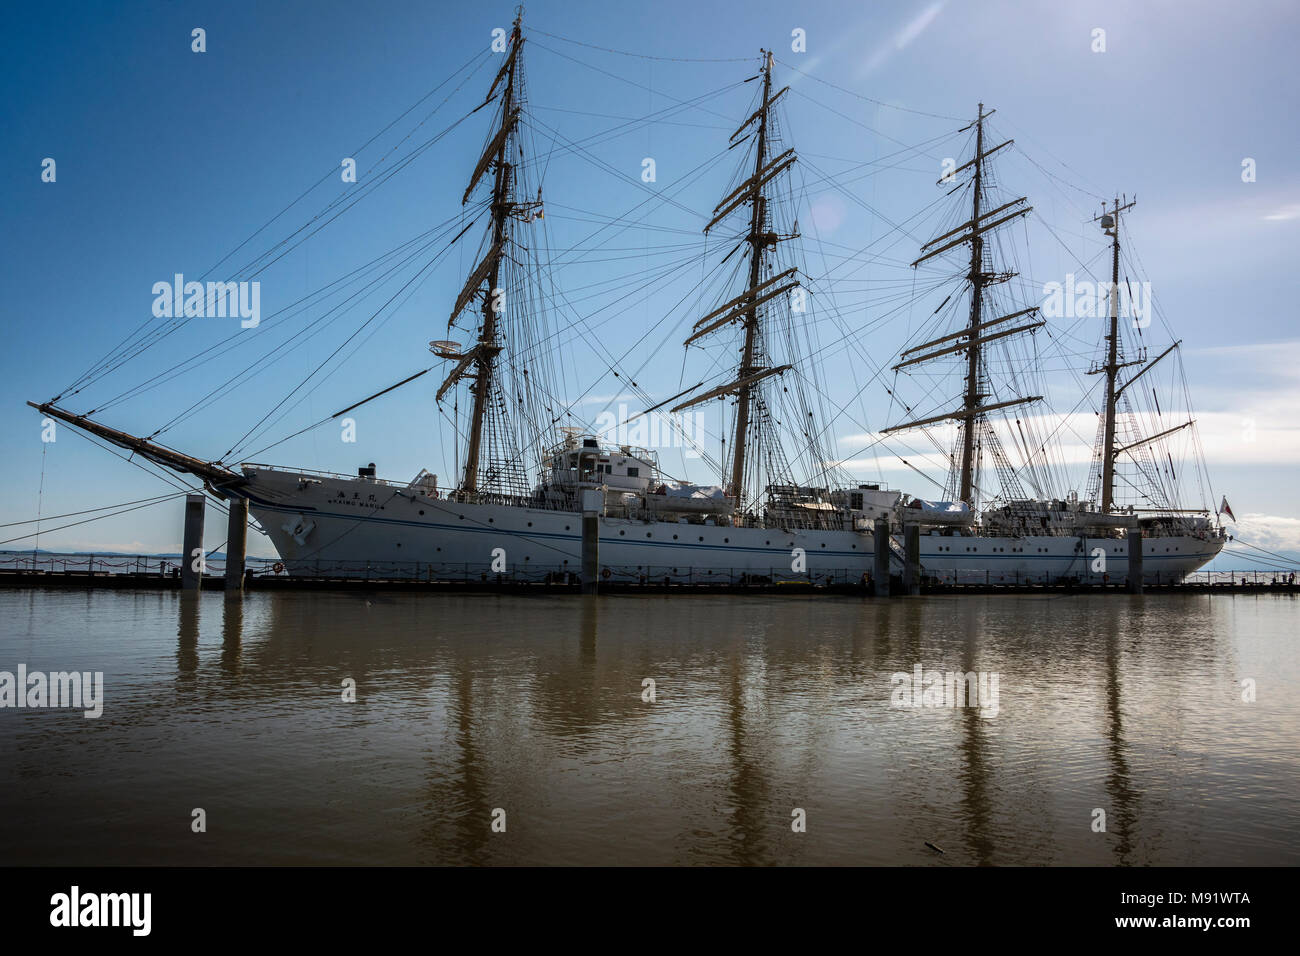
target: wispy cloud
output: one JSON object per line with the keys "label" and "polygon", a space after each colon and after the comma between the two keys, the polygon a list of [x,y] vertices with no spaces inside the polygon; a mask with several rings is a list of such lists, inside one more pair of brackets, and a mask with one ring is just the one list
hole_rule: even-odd
{"label": "wispy cloud", "polygon": [[1286,221],[1300,218],[1300,203],[1291,203],[1280,207],[1271,213],[1267,214],[1262,218],[1266,221]]}
{"label": "wispy cloud", "polygon": [[1239,521],[1227,525],[1231,533],[1242,541],[1272,551],[1300,551],[1300,518],[1270,515],[1257,513],[1241,514]]}
{"label": "wispy cloud", "polygon": [[923,34],[937,18],[946,4],[946,0],[938,0],[926,7],[899,30],[890,41],[878,48],[867,61],[859,72],[860,76],[876,71],[881,67],[895,54],[903,50]]}

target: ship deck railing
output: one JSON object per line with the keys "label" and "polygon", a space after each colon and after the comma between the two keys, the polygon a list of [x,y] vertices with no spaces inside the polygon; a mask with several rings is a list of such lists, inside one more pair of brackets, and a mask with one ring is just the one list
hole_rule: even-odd
{"label": "ship deck railing", "polygon": [[288,475],[302,475],[311,477],[353,481],[360,480],[372,484],[407,490],[420,487],[410,482],[402,482],[385,479],[313,469],[295,466],[284,466],[265,463],[243,462],[239,467],[272,471]]}

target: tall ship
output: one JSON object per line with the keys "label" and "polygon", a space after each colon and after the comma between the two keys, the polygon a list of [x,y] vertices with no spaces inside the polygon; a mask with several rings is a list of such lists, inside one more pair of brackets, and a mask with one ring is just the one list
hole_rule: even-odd
{"label": "tall ship", "polygon": [[[409,481],[384,480],[369,463],[350,476],[260,463],[197,458],[63,407],[59,397],[33,407],[153,463],[197,477],[211,494],[246,507],[277,551],[287,574],[328,576],[410,576],[437,580],[582,579],[728,583],[867,579],[876,574],[877,534],[888,531],[889,574],[902,573],[910,527],[918,529],[922,577],[944,582],[1122,582],[1128,579],[1131,536],[1141,534],[1143,580],[1171,584],[1215,558],[1226,534],[1210,508],[1189,506],[1166,444],[1195,425],[1190,416],[1153,431],[1143,410],[1150,373],[1176,353],[1176,344],[1148,359],[1144,348],[1126,342],[1120,291],[1121,224],[1133,203],[1116,199],[1096,219],[1113,253],[1106,330],[1090,373],[1103,378],[1092,465],[1082,494],[1061,484],[1051,416],[1027,414],[1044,396],[1016,390],[1042,378],[1032,353],[1015,347],[1049,323],[1042,306],[1016,300],[1014,275],[997,261],[1000,230],[1030,214],[1026,197],[1006,201],[993,184],[990,158],[1007,144],[987,146],[984,105],[971,125],[974,155],[944,178],[958,222],[922,246],[912,268],[954,268],[952,288],[932,317],[927,340],[906,348],[892,366],[896,385],[924,381],[931,389],[871,441],[927,441],[950,467],[943,491],[922,497],[855,479],[828,436],[824,378],[804,327],[809,296],[788,177],[799,160],[781,117],[786,89],[774,88],[775,57],[762,52],[751,111],[725,145],[740,158],[703,231],[727,251],[683,344],[693,354],[711,356],[712,377],[640,412],[678,416],[714,402],[728,409],[719,451],[698,449],[717,481],[695,484],[661,466],[657,453],[555,414],[557,330],[536,285],[547,268],[529,234],[543,219],[542,189],[525,143],[524,32],[518,18],[480,111],[492,117],[461,202],[475,213],[453,242],[480,241],[443,331],[428,346],[442,367],[434,402],[456,422],[456,474],[443,483],[425,470]],[[584,519],[595,522],[598,567],[584,566]],[[955,370],[957,393],[942,392]],[[880,417],[897,410],[882,399]]]}

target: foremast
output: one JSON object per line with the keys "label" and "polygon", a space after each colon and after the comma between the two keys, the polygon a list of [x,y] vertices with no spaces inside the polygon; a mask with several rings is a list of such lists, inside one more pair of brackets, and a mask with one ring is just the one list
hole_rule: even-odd
{"label": "foremast", "polygon": [[[958,132],[975,128],[975,156],[938,181],[942,186],[967,169],[971,170],[971,218],[965,223],[933,239],[921,247],[922,255],[912,263],[913,267],[963,245],[970,246],[969,266],[965,277],[971,290],[967,327],[903,351],[894,372],[949,354],[965,352],[966,369],[961,407],[953,411],[900,424],[884,430],[886,434],[946,421],[957,421],[961,432],[961,455],[955,464],[957,499],[975,508],[978,488],[976,477],[980,459],[978,439],[986,424],[988,412],[1041,400],[1041,396],[1025,396],[986,405],[984,347],[988,342],[1037,329],[1045,324],[1042,320],[989,332],[994,326],[1038,313],[1035,307],[984,320],[985,288],[1015,278],[1017,273],[986,270],[984,235],[997,227],[1028,214],[1034,207],[1025,205],[1025,196],[989,210],[984,209],[985,163],[990,156],[1013,143],[1012,139],[986,150],[984,146],[985,122],[996,110],[986,112],[980,102],[975,121]],[[1003,458],[1000,448],[994,448],[996,457]],[[1014,479],[1008,467],[1003,470]],[[944,346],[928,353],[924,350]],[[990,431],[989,439],[997,441]]]}
{"label": "foremast", "polygon": [[471,495],[479,490],[485,426],[491,408],[497,359],[503,348],[499,320],[504,292],[500,286],[502,262],[508,255],[510,221],[541,203],[515,202],[515,168],[512,159],[517,148],[515,135],[521,112],[517,89],[517,74],[522,43],[521,16],[516,16],[510,36],[506,61],[496,75],[483,105],[490,103],[501,89],[500,122],[474,169],[461,203],[466,204],[487,171],[492,170],[492,190],[488,210],[490,215],[488,252],[471,273],[454,306],[448,322],[448,330],[477,296],[482,295],[481,320],[478,337],[470,349],[462,353],[435,350],[440,356],[458,360],[436,395],[439,401],[461,378],[472,378],[472,403],[468,420],[466,456],[459,491]]}
{"label": "foremast", "polygon": [[671,409],[675,413],[713,398],[736,394],[737,402],[730,468],[725,494],[734,500],[737,514],[745,510],[745,475],[751,437],[751,418],[761,380],[791,369],[792,365],[765,366],[759,353],[762,334],[760,305],[800,286],[794,267],[764,280],[763,276],[776,243],[797,237],[778,235],[769,216],[767,186],[797,161],[793,147],[772,158],[769,146],[772,108],[789,87],[772,94],[773,53],[763,50],[760,75],[763,81],[760,105],[730,137],[733,145],[744,132],[757,124],[753,173],[714,208],[712,220],[703,228],[706,234],[733,213],[750,204],[749,230],[743,241],[749,245],[748,288],[697,321],[685,344],[689,345],[704,336],[739,321],[743,329],[743,344],[734,382],[699,394]]}

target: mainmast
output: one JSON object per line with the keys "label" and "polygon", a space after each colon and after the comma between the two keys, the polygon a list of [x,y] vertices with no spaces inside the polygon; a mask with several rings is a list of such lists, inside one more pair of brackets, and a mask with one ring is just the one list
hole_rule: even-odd
{"label": "mainmast", "polygon": [[1104,427],[1102,451],[1101,512],[1110,513],[1114,503],[1114,480],[1117,452],[1115,442],[1116,431],[1117,377],[1120,368],[1136,363],[1119,361],[1119,317],[1120,307],[1119,284],[1120,240],[1119,215],[1136,204],[1132,200],[1121,207],[1120,200],[1116,198],[1110,213],[1104,213],[1099,219],[1103,229],[1112,239],[1112,277],[1110,291],[1109,331],[1107,337],[1107,361],[1100,370],[1106,375]]}
{"label": "mainmast", "polygon": [[751,203],[749,229],[744,241],[751,247],[747,289],[697,321],[686,345],[737,320],[743,324],[744,341],[735,381],[696,396],[672,408],[674,413],[712,398],[733,394],[738,397],[728,495],[735,500],[737,513],[744,508],[745,475],[751,426],[751,412],[757,396],[757,385],[767,377],[787,371],[791,366],[768,367],[761,365],[760,345],[762,340],[759,306],[799,286],[794,267],[764,280],[771,247],[794,236],[778,236],[770,219],[765,186],[797,161],[793,148],[769,159],[770,110],[789,87],[771,94],[773,54],[763,49],[761,73],[763,84],[759,108],[730,136],[733,141],[757,122],[753,174],[716,206],[712,220],[704,227],[706,233],[746,203]]}
{"label": "mainmast", "polygon": [[483,293],[482,321],[477,342],[469,351],[459,355],[443,354],[460,360],[438,392],[439,400],[461,377],[473,377],[473,384],[466,457],[460,492],[471,493],[477,491],[484,424],[490,403],[495,361],[502,348],[499,340],[498,310],[501,306],[499,283],[502,257],[508,239],[507,224],[517,208],[513,200],[511,151],[512,136],[520,111],[516,103],[516,72],[522,39],[521,19],[517,16],[511,33],[507,58],[489,90],[486,102],[490,102],[504,80],[500,125],[477,164],[463,199],[466,203],[479,180],[490,167],[494,173],[490,212],[491,244],[487,254],[470,276],[455,305],[448,323],[449,328],[476,294]]}
{"label": "mainmast", "polygon": [[[971,284],[971,296],[968,329],[967,369],[963,408],[966,426],[963,431],[959,500],[973,504],[975,418],[981,396],[979,390],[980,342],[976,334],[980,320],[984,280],[983,271],[983,236],[973,231],[971,239],[971,259],[968,279]],[[976,159],[974,167],[972,195],[972,224],[980,221],[983,171],[983,104],[979,103],[976,125]]]}
{"label": "mainmast", "polygon": [[[970,243],[969,267],[966,276],[971,288],[969,315],[966,328],[906,350],[892,370],[896,371],[945,355],[966,351],[966,368],[963,403],[960,409],[884,429],[886,433],[952,420],[959,422],[962,434],[957,486],[959,499],[974,508],[977,489],[975,473],[978,467],[977,433],[990,411],[1040,400],[1041,396],[1017,398],[992,404],[982,403],[989,394],[983,390],[983,345],[995,340],[1039,328],[1046,323],[1039,321],[993,332],[986,331],[1003,323],[1038,312],[1036,306],[985,321],[983,317],[985,287],[1015,278],[1016,272],[987,272],[984,267],[984,233],[1029,213],[1033,206],[1024,206],[1025,196],[986,211],[983,207],[984,165],[987,158],[1015,141],[1011,139],[985,151],[984,144],[984,121],[997,111],[985,112],[980,102],[976,121],[959,132],[976,127],[975,156],[939,181],[941,186],[966,169],[973,169],[971,220],[931,240],[920,248],[924,254],[912,263],[912,267],[964,244]],[[932,346],[956,342],[926,354],[916,354]]]}
{"label": "mainmast", "polygon": [[[751,307],[744,318],[744,343],[741,363],[738,372],[739,387],[734,439],[730,495],[735,498],[738,512],[742,506],[747,433],[749,426],[752,384],[745,380],[754,372],[754,349],[758,320],[756,307]],[[753,292],[760,280],[763,254],[767,244],[763,234],[766,199],[760,192],[752,203],[749,237],[750,255],[749,291]],[[759,112],[754,171],[755,179],[760,176],[767,157],[768,112],[770,107],[772,54],[768,53],[764,56],[762,106]]]}

